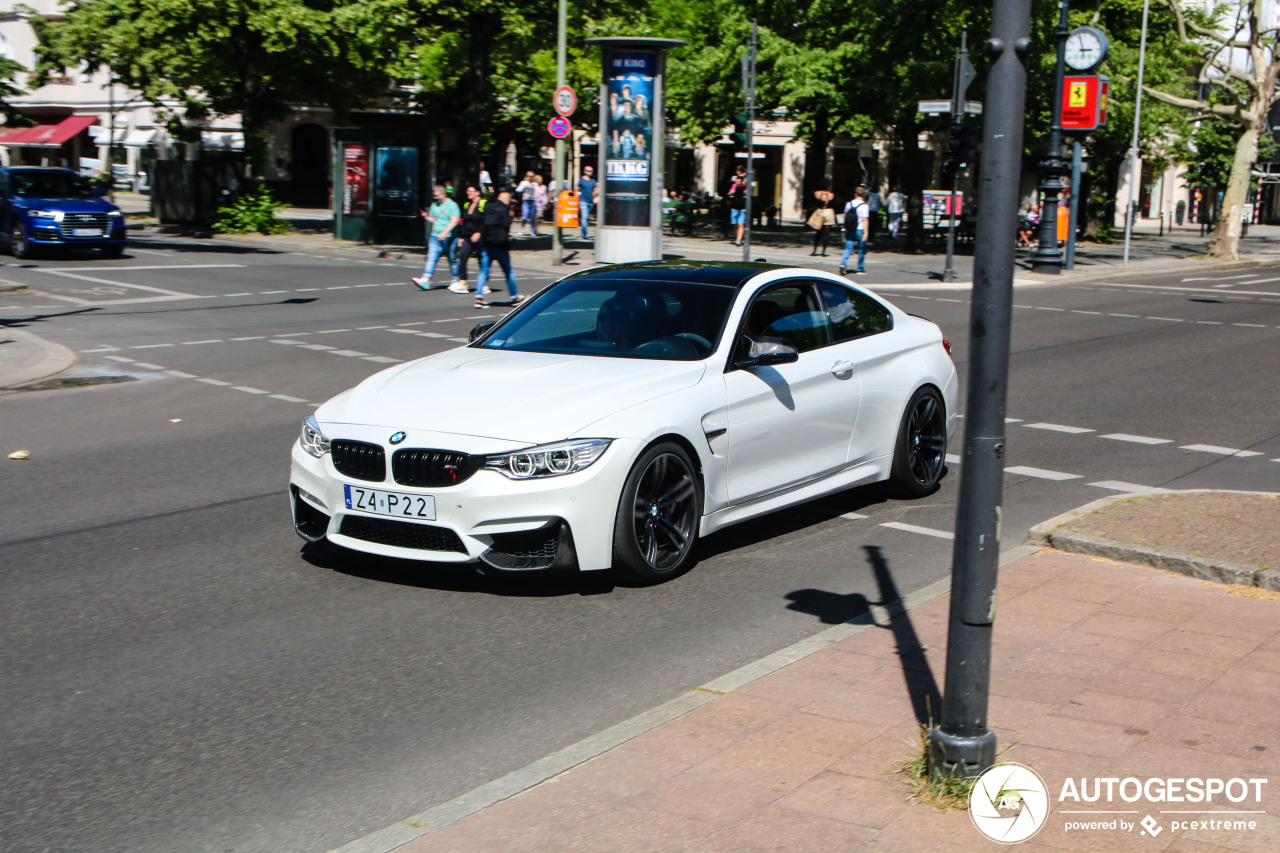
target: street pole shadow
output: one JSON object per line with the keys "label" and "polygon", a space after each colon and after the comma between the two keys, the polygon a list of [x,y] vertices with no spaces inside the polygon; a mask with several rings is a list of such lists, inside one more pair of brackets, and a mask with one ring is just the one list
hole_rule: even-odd
{"label": "street pole shadow", "polygon": [[[875,629],[892,631],[896,654],[901,663],[905,684],[916,718],[921,724],[930,725],[941,706],[941,695],[925,650],[901,601],[901,596],[881,548],[877,546],[863,546],[878,587],[879,601],[871,601],[861,593],[841,594],[815,589],[798,590],[787,595],[789,609],[817,616],[825,624],[840,624],[871,625]],[[889,615],[886,622],[878,622],[871,611],[874,606],[885,608]]]}

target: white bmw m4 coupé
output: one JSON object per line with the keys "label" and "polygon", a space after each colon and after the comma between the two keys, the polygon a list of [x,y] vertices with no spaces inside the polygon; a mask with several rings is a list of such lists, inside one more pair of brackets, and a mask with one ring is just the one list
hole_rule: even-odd
{"label": "white bmw m4 coup\u00e9", "polygon": [[936,490],[955,423],[958,378],[940,329],[827,272],[746,263],[658,262],[599,267],[561,279],[497,322],[475,327],[471,344],[384,370],[328,401],[306,419],[292,453],[291,492],[295,530],[305,539],[359,552],[438,563],[476,562],[503,571],[611,569],[627,583],[656,583],[678,575],[693,563],[697,538],[739,522],[857,485],[888,480],[899,497],[920,497]]}

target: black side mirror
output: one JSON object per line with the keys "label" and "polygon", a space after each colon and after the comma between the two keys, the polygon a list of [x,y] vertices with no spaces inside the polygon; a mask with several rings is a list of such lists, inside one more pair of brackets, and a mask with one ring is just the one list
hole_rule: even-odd
{"label": "black side mirror", "polygon": [[737,369],[793,363],[798,360],[798,352],[793,346],[775,338],[743,335],[739,347],[739,356],[733,366]]}
{"label": "black side mirror", "polygon": [[492,320],[479,323],[472,327],[468,336],[468,341],[473,342],[483,335],[496,324],[497,320]]}

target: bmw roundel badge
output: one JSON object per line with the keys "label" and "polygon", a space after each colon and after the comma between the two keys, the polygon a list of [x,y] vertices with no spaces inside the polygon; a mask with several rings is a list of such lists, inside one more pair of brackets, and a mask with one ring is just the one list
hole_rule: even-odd
{"label": "bmw roundel badge", "polygon": [[390,436],[389,441],[391,445],[398,445],[406,439],[407,435],[406,431],[398,431]]}

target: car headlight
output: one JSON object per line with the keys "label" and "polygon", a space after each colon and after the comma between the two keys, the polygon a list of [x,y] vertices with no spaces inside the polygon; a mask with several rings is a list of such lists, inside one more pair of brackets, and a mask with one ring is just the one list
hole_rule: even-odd
{"label": "car headlight", "polygon": [[117,210],[111,210],[107,212],[107,217],[120,217],[123,215],[121,211]]}
{"label": "car headlight", "polygon": [[611,443],[611,439],[580,439],[548,444],[509,453],[487,457],[484,468],[495,470],[512,479],[526,479],[558,476],[583,470],[597,461]]}
{"label": "car headlight", "polygon": [[37,218],[50,218],[60,223],[64,217],[64,211],[44,210],[33,210],[29,212],[31,216]]}
{"label": "car headlight", "polygon": [[319,458],[330,451],[330,439],[322,433],[314,415],[307,417],[302,423],[299,444],[305,451],[314,457]]}

